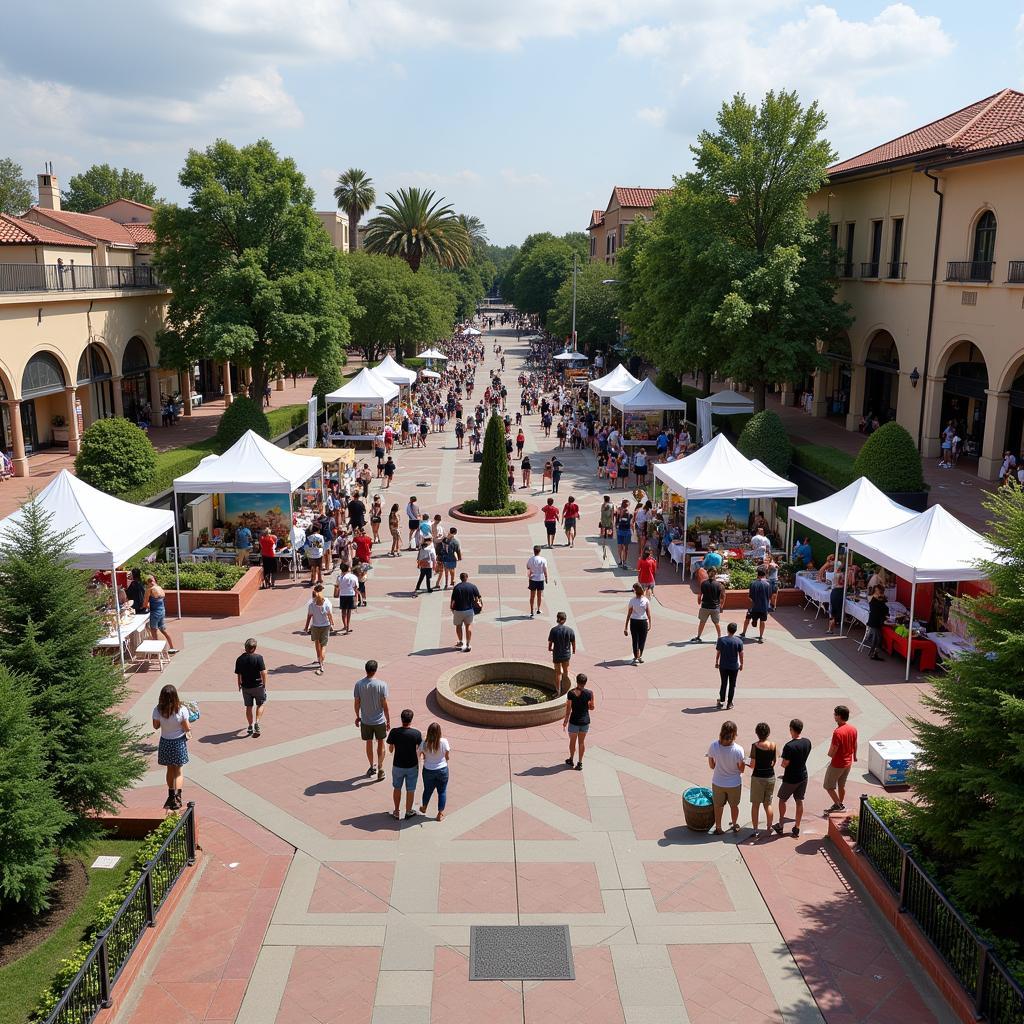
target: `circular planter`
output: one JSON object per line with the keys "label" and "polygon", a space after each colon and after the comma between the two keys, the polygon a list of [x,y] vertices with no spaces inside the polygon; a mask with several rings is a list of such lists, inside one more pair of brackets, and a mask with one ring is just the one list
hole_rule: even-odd
{"label": "circular planter", "polygon": [[442,709],[453,717],[473,724],[503,728],[519,728],[549,723],[561,720],[565,712],[565,698],[556,696],[552,701],[520,707],[505,707],[481,704],[459,697],[460,691],[482,682],[514,679],[537,686],[554,693],[554,673],[551,663],[503,660],[488,662],[475,662],[458,666],[443,674],[438,680],[435,690],[438,703]]}
{"label": "circular planter", "polygon": [[481,524],[497,524],[517,522],[529,519],[538,514],[538,508],[529,505],[523,514],[508,516],[480,516],[462,512],[461,504],[449,508],[449,516],[455,520]]}

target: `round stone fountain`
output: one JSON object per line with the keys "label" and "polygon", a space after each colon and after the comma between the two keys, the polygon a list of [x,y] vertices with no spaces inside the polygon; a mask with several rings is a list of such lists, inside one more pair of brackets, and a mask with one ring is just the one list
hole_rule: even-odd
{"label": "round stone fountain", "polygon": [[436,685],[437,700],[442,709],[455,718],[475,724],[508,728],[518,728],[558,721],[564,717],[565,697],[555,691],[553,665],[544,662],[503,660],[460,665],[442,675]]}

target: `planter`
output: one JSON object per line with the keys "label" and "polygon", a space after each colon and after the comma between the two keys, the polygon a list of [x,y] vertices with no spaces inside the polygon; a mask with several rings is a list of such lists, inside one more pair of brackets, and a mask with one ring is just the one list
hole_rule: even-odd
{"label": "planter", "polygon": [[65,427],[51,427],[52,436],[52,440],[55,445],[69,445],[69,428]]}
{"label": "planter", "polygon": [[466,522],[484,524],[499,524],[523,521],[538,515],[538,508],[529,505],[526,511],[520,515],[506,516],[478,516],[461,512],[461,504],[449,508],[449,514],[453,519]]}
{"label": "planter", "polygon": [[691,803],[687,798],[697,790],[706,795],[710,802],[711,796],[710,790],[704,787],[693,787],[682,794],[682,803],[684,818],[687,827],[694,831],[707,833],[714,824],[714,809],[711,803],[704,805]]}
{"label": "planter", "polygon": [[[748,608],[750,603],[748,590],[726,590],[723,606],[724,610],[736,610]],[[802,591],[796,588],[782,588],[777,593],[777,607],[789,607],[801,605],[805,599]]]}
{"label": "planter", "polygon": [[[188,615],[218,617],[240,616],[258,591],[262,576],[262,568],[252,566],[230,591],[203,591],[181,590],[181,615]],[[166,608],[169,615],[178,613],[177,601],[177,593],[169,587],[166,590]]]}

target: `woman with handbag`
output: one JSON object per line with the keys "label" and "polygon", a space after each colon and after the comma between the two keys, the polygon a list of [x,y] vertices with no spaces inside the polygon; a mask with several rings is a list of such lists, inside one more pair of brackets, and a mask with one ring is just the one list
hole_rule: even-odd
{"label": "woman with handbag", "polygon": [[413,594],[419,594],[422,583],[426,582],[427,594],[433,593],[432,580],[437,558],[432,539],[429,535],[422,538],[417,553],[417,566],[419,574]]}
{"label": "woman with handbag", "polygon": [[189,761],[187,741],[191,731],[189,709],[181,703],[177,690],[173,685],[168,684],[161,689],[157,705],[151,714],[153,729],[161,732],[158,750],[158,764],[166,767],[166,780],[168,795],[163,807],[168,810],[181,809],[182,803],[183,767]]}

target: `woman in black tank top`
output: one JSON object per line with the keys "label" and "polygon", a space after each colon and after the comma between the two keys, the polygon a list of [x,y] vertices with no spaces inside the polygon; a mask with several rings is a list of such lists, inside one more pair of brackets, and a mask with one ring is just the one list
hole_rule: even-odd
{"label": "woman in black tank top", "polygon": [[749,763],[752,770],[750,787],[751,817],[754,836],[758,835],[758,821],[760,808],[764,806],[766,821],[766,828],[770,833],[773,817],[772,802],[775,786],[775,766],[778,754],[775,743],[768,740],[770,729],[766,722],[756,724],[755,730],[757,741],[750,749]]}

